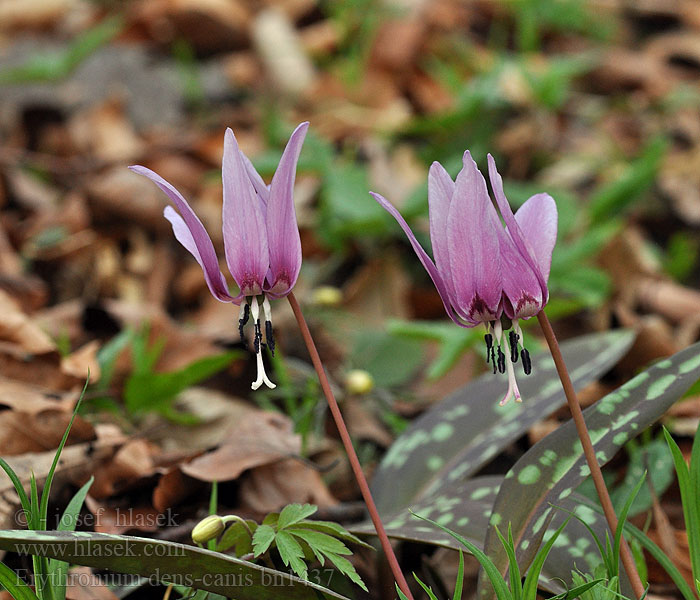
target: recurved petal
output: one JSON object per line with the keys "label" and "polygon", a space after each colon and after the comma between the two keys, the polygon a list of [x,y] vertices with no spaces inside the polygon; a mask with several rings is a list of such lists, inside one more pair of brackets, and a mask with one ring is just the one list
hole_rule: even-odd
{"label": "recurved petal", "polygon": [[298,126],[292,134],[285,149],[271,183],[266,217],[271,278],[268,282],[270,292],[277,296],[286,294],[296,282],[302,261],[301,245],[294,204],[293,195],[297,163],[309,124],[305,122]]}
{"label": "recurved petal", "polygon": [[473,323],[497,319],[502,292],[500,245],[499,240],[504,234],[495,210],[488,195],[485,181],[468,151],[463,155],[463,168],[457,176],[454,193],[447,217],[447,233],[450,267],[455,292],[454,299],[458,306],[460,314]]}
{"label": "recurved petal", "polygon": [[230,271],[244,295],[258,294],[262,291],[269,264],[268,242],[262,202],[257,196],[247,171],[233,131],[228,127],[225,135],[222,171],[223,187],[223,233],[227,263]]}
{"label": "recurved petal", "polygon": [[516,220],[511,209],[504,192],[502,179],[497,170],[493,157],[489,153],[488,160],[489,176],[499,210],[505,222],[508,234],[512,239],[516,249],[523,257],[526,263],[534,272],[540,284],[543,297],[548,297],[546,281],[541,272],[532,248],[521,230],[520,226]]}
{"label": "recurved petal", "polygon": [[524,236],[532,249],[541,273],[546,283],[549,276],[553,249],[557,238],[557,230],[558,216],[556,204],[552,197],[544,192],[533,196],[526,201],[515,214],[515,218]]}
{"label": "recurved petal", "polygon": [[409,226],[395,207],[382,196],[378,193],[370,192],[370,194],[387,212],[393,216],[404,232],[407,236],[416,254],[433,281],[442,300],[446,311],[449,317],[457,324],[463,327],[467,327],[459,318],[455,312],[451,303],[448,289],[443,278],[437,269],[435,265],[418,241]]}
{"label": "recurved petal", "polygon": [[128,167],[129,169],[152,180],[170,199],[178,209],[179,214],[169,205],[165,210],[165,217],[171,222],[175,236],[186,249],[192,254],[202,267],[207,284],[214,297],[223,302],[229,302],[235,300],[229,294],[225,280],[218,266],[218,260],[211,240],[203,225],[182,195],[168,182],[148,168],[138,165]]}
{"label": "recurved petal", "polygon": [[[210,290],[214,297],[223,302],[237,302],[241,298],[232,298],[228,292],[228,287],[225,279],[218,267],[218,262],[214,255],[214,262],[204,260],[191,231],[181,216],[170,206],[166,206],[164,213],[165,218],[171,223],[175,237],[194,257],[203,269],[205,280]],[[209,245],[212,245],[209,236],[205,233]]]}
{"label": "recurved petal", "polygon": [[[428,191],[430,235],[435,265],[447,284],[451,289],[452,282],[449,273],[449,255],[447,241],[447,221],[450,204],[454,191],[455,185],[450,176],[440,163],[434,161],[430,168],[428,178]],[[451,295],[455,291],[450,289]]]}

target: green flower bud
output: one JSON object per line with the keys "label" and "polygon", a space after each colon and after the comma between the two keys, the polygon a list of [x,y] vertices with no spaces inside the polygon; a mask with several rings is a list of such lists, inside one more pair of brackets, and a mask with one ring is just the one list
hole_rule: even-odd
{"label": "green flower bud", "polygon": [[225,530],[225,522],[219,515],[210,515],[197,524],[192,531],[192,539],[195,544],[204,544],[209,541],[218,537]]}

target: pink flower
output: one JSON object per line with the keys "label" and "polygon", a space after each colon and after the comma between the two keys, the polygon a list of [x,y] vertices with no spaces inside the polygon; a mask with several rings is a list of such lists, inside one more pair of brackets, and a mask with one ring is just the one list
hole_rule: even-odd
{"label": "pink flower", "polygon": [[[509,388],[501,403],[505,404],[513,395],[517,402],[521,400],[512,364],[520,357],[527,375],[530,371],[530,356],[522,343],[522,332],[517,320],[535,316],[548,301],[547,283],[557,231],[557,210],[553,199],[547,194],[538,194],[528,199],[514,215],[505,196],[501,179],[492,156],[488,155],[489,173],[500,217],[489,196],[484,178],[467,150],[463,157],[463,167],[454,182],[440,163],[434,162],[430,168],[428,190],[430,233],[434,262],[420,245],[410,228],[394,206],[378,194],[372,193],[373,197],[395,218],[406,234],[415,252],[435,284],[449,317],[461,327],[472,327],[482,322],[486,327],[487,361],[492,360],[494,371],[508,372]],[[507,330],[510,349],[510,362],[500,348],[505,344],[504,325]]]}
{"label": "pink flower", "polygon": [[306,122],[299,125],[292,134],[269,186],[267,186],[250,161],[239,148],[232,130],[228,128],[225,134],[222,170],[223,186],[223,235],[226,260],[229,270],[240,290],[239,295],[231,296],[225,277],[221,272],[211,238],[201,222],[182,195],[169,183],[154,172],[144,166],[130,166],[131,170],[152,180],[170,199],[176,208],[167,205],[163,214],[171,223],[176,238],[194,257],[202,267],[207,285],[214,297],[221,301],[240,305],[239,326],[242,336],[244,327],[251,313],[255,329],[254,344],[257,357],[258,377],[251,387],[256,390],[264,383],[271,388],[275,387],[265,373],[261,350],[264,345],[259,313],[258,296],[262,296],[261,300],[265,314],[265,341],[274,353],[274,343],[269,300],[287,296],[296,282],[301,264],[301,245],[294,207],[293,194],[297,162],[308,126]]}

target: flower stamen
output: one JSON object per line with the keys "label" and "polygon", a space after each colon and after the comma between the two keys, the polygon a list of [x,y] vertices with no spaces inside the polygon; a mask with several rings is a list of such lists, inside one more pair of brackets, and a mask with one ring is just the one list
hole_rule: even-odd
{"label": "flower stamen", "polygon": [[244,342],[244,327],[249,320],[250,312],[250,306],[245,299],[240,305],[239,314],[238,325],[241,342]]}
{"label": "flower stamen", "polygon": [[262,354],[262,336],[260,324],[258,300],[256,296],[252,296],[250,301],[251,303],[251,313],[255,328],[254,348],[256,353],[257,371],[257,379],[253,382],[251,386],[253,390],[257,390],[263,383],[269,388],[273,389],[277,386],[270,381],[265,372]]}
{"label": "flower stamen", "polygon": [[275,342],[273,332],[271,314],[271,308],[270,303],[266,295],[265,297],[264,295],[263,306],[265,317],[265,337],[266,343],[270,350],[270,351],[274,357],[275,346]]}
{"label": "flower stamen", "polygon": [[522,402],[521,395],[518,388],[513,366],[513,362],[507,362],[506,367],[508,375],[508,389],[506,394],[500,402],[499,405],[502,406],[506,404],[513,396],[516,402]]}

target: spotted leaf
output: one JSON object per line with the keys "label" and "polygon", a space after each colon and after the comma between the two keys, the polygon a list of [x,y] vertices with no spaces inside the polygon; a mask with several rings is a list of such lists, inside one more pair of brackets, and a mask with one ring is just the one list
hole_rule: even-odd
{"label": "spotted leaf", "polygon": [[[493,527],[505,528],[510,520],[517,551],[518,558],[522,571],[529,565],[546,530],[547,521],[557,506],[590,474],[573,422],[571,420],[544,438],[523,455],[507,474],[495,503],[485,544],[486,550],[500,570],[505,573],[508,563]],[[700,377],[700,344],[695,344],[670,358],[660,361],[587,409],[584,414],[599,464],[603,464],[610,460],[621,446],[651,425]],[[480,592],[482,597],[492,597],[493,589],[482,577]]]}
{"label": "spotted leaf", "polygon": [[[463,480],[473,474],[534,424],[564,404],[565,398],[551,357],[543,352],[532,359],[532,374],[518,381],[524,402],[499,406],[506,384],[503,377],[489,373],[474,381],[436,405],[419,418],[399,437],[386,454],[373,479],[372,488],[380,513],[388,514],[434,494],[441,488]],[[576,388],[594,380],[612,366],[628,350],[634,334],[625,330],[579,337],[561,345]]]}
{"label": "spotted leaf", "polygon": [[[448,528],[482,549],[493,505],[503,480],[503,476],[481,476],[443,488],[435,495],[412,504],[410,508],[413,513],[430,519]],[[586,529],[576,520],[570,520],[566,527],[554,543],[554,551],[549,554],[540,577],[539,587],[555,594],[566,591],[562,583],[571,584],[571,574],[573,570],[592,571],[601,561],[595,543]],[[434,545],[460,550],[465,550],[454,538],[442,530],[414,517],[406,508],[384,518],[387,534],[394,539]],[[573,494],[558,505],[562,510],[556,511],[544,537],[548,539],[572,512],[588,523],[599,538],[604,538],[606,527],[604,518],[587,505],[579,494]],[[356,533],[370,535],[374,533],[373,525],[368,522],[351,528]]]}

